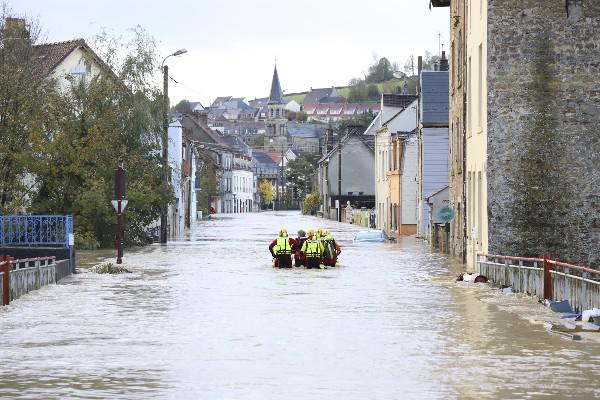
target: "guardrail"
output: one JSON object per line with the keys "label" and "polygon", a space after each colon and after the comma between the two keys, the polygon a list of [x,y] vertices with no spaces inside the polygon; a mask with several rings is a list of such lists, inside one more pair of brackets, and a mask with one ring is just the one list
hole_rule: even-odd
{"label": "guardrail", "polygon": [[509,286],[516,292],[525,293],[542,299],[553,300],[568,300],[572,307],[578,311],[595,307],[600,309],[600,271],[588,267],[575,265],[551,259],[547,257],[537,258],[517,257],[481,253],[477,254],[477,269],[479,274],[484,275],[498,285]]}
{"label": "guardrail", "polygon": [[39,289],[43,286],[56,282],[56,261],[55,257],[43,257],[13,260],[10,256],[0,262],[0,275],[2,282],[0,292],[0,297],[2,300],[2,305],[8,305],[12,301],[25,294],[33,290]]}

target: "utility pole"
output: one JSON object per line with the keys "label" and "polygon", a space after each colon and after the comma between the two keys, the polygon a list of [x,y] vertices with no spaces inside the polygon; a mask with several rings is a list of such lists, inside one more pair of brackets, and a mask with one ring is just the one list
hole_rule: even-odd
{"label": "utility pole", "polygon": [[[282,166],[281,171],[281,199],[283,200],[284,195],[283,197],[284,185],[285,185],[284,180],[284,145],[282,145],[281,150],[281,158],[282,156],[281,162]],[[279,207],[281,210],[281,203],[280,201],[280,207]]]}
{"label": "utility pole", "polygon": [[121,161],[115,171],[115,199],[113,202],[113,207],[115,208],[117,221],[116,240],[117,259],[116,264],[122,264],[123,250],[124,230],[123,215],[124,210],[127,204],[127,200],[125,200],[126,193],[125,184],[125,172],[122,161]]}
{"label": "utility pole", "polygon": [[[168,141],[169,109],[168,86],[168,65],[163,65],[163,100],[164,114],[163,129],[162,148],[163,170],[163,183],[167,186],[169,185],[168,162]],[[168,204],[164,202],[161,207],[161,211],[160,220],[161,224],[160,229],[160,243],[165,244],[167,243],[167,222]]]}
{"label": "utility pole", "polygon": [[338,200],[338,222],[341,222],[341,217],[342,197],[341,193],[342,181],[342,146],[341,133],[338,133]]}
{"label": "utility pole", "polygon": [[[163,96],[164,118],[162,144],[162,152],[163,166],[162,170],[164,183],[168,188],[169,184],[168,148],[168,138],[169,116],[168,78],[169,80],[168,71],[168,66],[164,64],[169,57],[181,55],[187,53],[187,49],[180,49],[164,58],[162,62],[161,67],[163,74]],[[160,242],[164,244],[167,243],[167,236],[168,238],[167,228],[168,218],[167,220],[168,207],[168,203],[166,203],[161,206],[161,211],[160,220],[161,224],[160,229]]]}

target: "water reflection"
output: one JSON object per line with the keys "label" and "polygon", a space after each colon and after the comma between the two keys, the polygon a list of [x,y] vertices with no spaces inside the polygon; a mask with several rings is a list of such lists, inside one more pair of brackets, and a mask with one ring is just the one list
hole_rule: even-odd
{"label": "water reflection", "polygon": [[[569,342],[547,334],[540,325],[532,325],[524,315],[538,311],[536,303],[513,296],[508,303],[483,287],[459,285],[452,278],[463,267],[432,252],[413,238],[370,246],[354,246],[351,240],[358,227],[280,212],[223,217],[199,223],[185,237],[166,246],[157,245],[125,253],[125,261],[133,274],[110,276],[83,273],[29,295],[0,311],[2,361],[11,368],[0,370],[0,396],[11,398],[90,398],[333,399],[364,399],[533,398],[541,396],[588,398],[599,394],[591,384],[599,375],[596,345]],[[343,246],[339,268],[327,270],[273,270],[267,246],[282,225],[291,233],[318,225],[328,227]],[[82,267],[96,263],[114,252],[78,253]]]}

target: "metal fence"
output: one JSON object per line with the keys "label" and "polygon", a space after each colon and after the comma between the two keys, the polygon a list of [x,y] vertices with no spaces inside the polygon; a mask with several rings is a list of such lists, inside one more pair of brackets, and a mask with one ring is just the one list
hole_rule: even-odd
{"label": "metal fence", "polygon": [[546,258],[528,258],[496,255],[481,253],[477,255],[477,271],[498,285],[510,287],[516,292],[525,293],[542,299],[555,300],[568,300],[572,307],[578,311],[595,307],[600,309],[600,271],[586,267],[564,263],[559,260],[553,260]]}
{"label": "metal fence", "polygon": [[72,216],[35,215],[37,216],[0,216],[0,246],[51,246],[68,247],[69,239],[69,234],[73,234],[73,220]]}
{"label": "metal fence", "polygon": [[71,272],[75,273],[74,232],[73,217],[69,215],[12,215],[10,216],[0,216],[0,247],[57,247],[69,249],[69,256]]}

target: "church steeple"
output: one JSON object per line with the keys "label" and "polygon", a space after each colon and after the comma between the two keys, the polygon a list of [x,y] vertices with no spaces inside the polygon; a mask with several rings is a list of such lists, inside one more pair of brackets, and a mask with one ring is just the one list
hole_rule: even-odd
{"label": "church steeple", "polygon": [[278,152],[283,150],[289,148],[287,128],[287,122],[285,106],[285,102],[279,79],[276,65],[275,65],[269,99],[267,103],[267,109],[266,128],[264,144],[266,152]]}
{"label": "church steeple", "polygon": [[280,83],[279,79],[276,65],[275,65],[272,82],[269,100],[267,104],[284,104],[283,98],[283,94]]}

